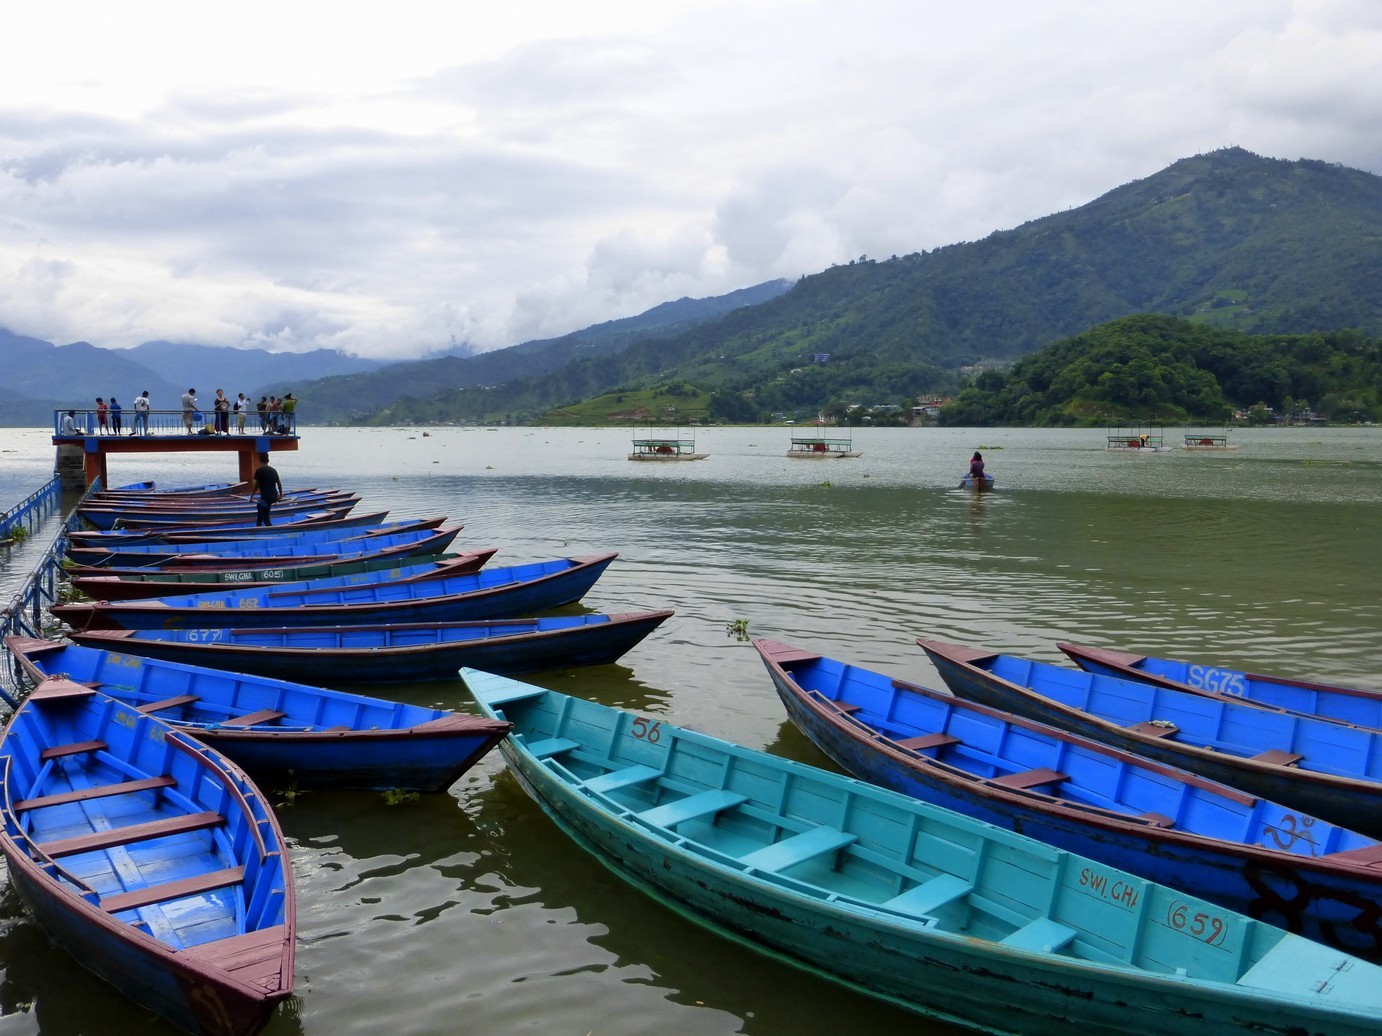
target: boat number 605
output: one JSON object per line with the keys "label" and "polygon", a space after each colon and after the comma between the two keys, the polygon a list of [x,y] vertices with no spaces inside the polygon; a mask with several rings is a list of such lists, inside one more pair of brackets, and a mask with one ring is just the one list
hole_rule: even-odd
{"label": "boat number 605", "polygon": [[635,738],[653,743],[659,742],[661,737],[661,722],[640,716],[635,718],[632,724],[632,733]]}

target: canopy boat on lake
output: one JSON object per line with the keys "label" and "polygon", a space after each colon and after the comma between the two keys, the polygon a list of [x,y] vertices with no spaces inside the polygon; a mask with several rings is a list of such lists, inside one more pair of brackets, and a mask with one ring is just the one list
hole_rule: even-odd
{"label": "canopy boat on lake", "polygon": [[42,681],[12,716],[0,741],[0,840],[11,883],[42,928],[79,963],[172,1024],[192,1033],[245,1036],[261,1031],[275,1007],[291,995],[294,977],[295,899],[287,849],[275,815],[245,774],[216,750],[119,701],[68,679]]}
{"label": "canopy boat on lake", "polygon": [[1229,442],[1227,428],[1222,433],[1186,432],[1181,445],[1182,450],[1211,452],[1220,451],[1229,451],[1238,449],[1238,444]]}
{"label": "canopy boat on lake", "polygon": [[168,660],[285,678],[340,684],[454,679],[459,668],[468,667],[510,675],[612,663],[634,647],[674,613],[659,611],[447,623],[404,623],[296,628],[168,630],[124,630],[75,632],[70,636],[79,644]]}
{"label": "canopy boat on lake", "polygon": [[1375,838],[1382,838],[1382,732],[1244,704],[1225,697],[1177,690],[1054,665],[970,647],[918,639],[949,688],[961,697],[1041,721],[1205,776]]}
{"label": "canopy boat on lake", "polygon": [[1374,1034],[1382,1004],[1382,969],[1357,958],[1123,871],[891,791],[674,726],[655,717],[619,710],[467,668],[461,677],[485,714],[516,725],[500,748],[521,785],[569,836],[617,874],[699,923],[824,977],[918,1012],[994,1033],[1166,1036],[1212,1032]]}
{"label": "canopy boat on lake", "polygon": [[639,435],[632,440],[632,451],[628,456],[629,461],[688,461],[705,459],[709,454],[696,452],[695,436],[679,434],[675,436],[649,435]]}
{"label": "canopy boat on lake", "polygon": [[389,582],[350,586],[313,587],[313,580],[296,588],[275,587],[143,600],[64,604],[50,607],[50,614],[76,629],[201,629],[213,620],[218,626],[239,628],[279,626],[356,625],[390,622],[444,622],[523,617],[580,600],[618,554],[609,553],[502,567],[487,567],[475,573],[403,583]]}
{"label": "canopy boat on lake", "polygon": [[1109,429],[1106,439],[1106,451],[1124,451],[1136,453],[1172,453],[1172,447],[1166,444],[1163,430],[1145,431],[1134,428],[1119,428]]}
{"label": "canopy boat on lake", "polygon": [[29,678],[36,682],[57,675],[91,686],[127,704],[140,715],[151,715],[224,753],[261,781],[299,785],[443,792],[498,742],[508,726],[474,715],[406,704],[315,686],[52,641],[12,637],[5,642]]}
{"label": "canopy boat on lake", "polygon": [[1298,679],[1256,674],[1231,667],[1158,658],[1134,653],[1059,642],[1058,647],[1084,670],[1181,690],[1225,696],[1230,699],[1360,727],[1382,730],[1382,691],[1334,685]]}
{"label": "canopy boat on lake", "polygon": [[1369,959],[1382,960],[1381,932],[1366,933],[1382,891],[1382,842],[1216,782],[1043,724],[771,640],[754,642],[792,721],[831,758],[856,776],[1173,886]]}
{"label": "canopy boat on lake", "polygon": [[851,437],[837,436],[832,437],[812,435],[810,436],[793,436],[790,441],[790,445],[786,455],[790,458],[818,459],[858,458],[862,453],[853,449]]}

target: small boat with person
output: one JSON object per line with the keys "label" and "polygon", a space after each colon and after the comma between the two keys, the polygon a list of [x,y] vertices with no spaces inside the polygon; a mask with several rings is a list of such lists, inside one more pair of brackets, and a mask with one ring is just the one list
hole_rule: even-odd
{"label": "small boat with person", "polygon": [[83,966],[171,1024],[191,1033],[254,1036],[294,989],[295,896],[288,850],[273,811],[247,776],[217,750],[120,701],[65,677],[41,681],[13,714],[0,737],[0,839],[10,883],[48,936]]}
{"label": "small boat with person", "polygon": [[709,454],[697,452],[694,436],[680,435],[673,436],[655,435],[636,436],[632,441],[632,451],[628,456],[629,461],[649,461],[668,462],[701,460],[706,458]]}
{"label": "small boat with person", "polygon": [[1155,454],[1172,452],[1173,448],[1165,442],[1164,430],[1142,431],[1138,429],[1129,429],[1121,427],[1109,429],[1106,438],[1106,451],[1140,454]]}
{"label": "small boat with person", "polygon": [[965,646],[920,638],[919,642],[952,692],[964,698],[1042,722],[1193,772],[1382,840],[1382,731],[1364,729],[1245,704],[1227,698],[1171,689]]}
{"label": "small boat with person", "polygon": [[1374,1035],[1382,1008],[1382,967],[1155,882],[883,788],[677,727],[658,716],[619,710],[500,676],[465,669],[460,677],[485,715],[515,724],[499,748],[521,785],[562,830],[617,875],[695,922],[814,974],[925,1015],[992,1033],[1080,1032],[1105,1036],[1199,1036],[1204,1033]]}
{"label": "small boat with person", "polygon": [[[772,640],[753,641],[791,720],[829,757],[858,777],[1184,890],[1368,959],[1382,962],[1382,929],[1371,925],[1382,890],[1382,842],[1182,770],[1044,724]],[[1298,890],[1289,897],[1269,896],[1269,887]]]}
{"label": "small boat with person", "polygon": [[36,683],[58,675],[94,687],[143,715],[149,715],[221,751],[260,781],[300,786],[443,792],[497,743],[508,727],[478,716],[413,705],[284,680],[146,658],[129,653],[32,638],[9,637],[4,642],[28,677]]}

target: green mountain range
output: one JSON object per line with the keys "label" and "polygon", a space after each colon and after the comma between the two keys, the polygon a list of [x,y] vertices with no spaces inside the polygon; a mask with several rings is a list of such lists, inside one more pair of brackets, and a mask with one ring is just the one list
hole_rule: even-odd
{"label": "green mountain range", "polygon": [[[811,412],[854,404],[909,403],[920,393],[953,392],[967,382],[960,369],[984,361],[1010,361],[1129,314],[1155,313],[1242,333],[1280,335],[1354,329],[1369,337],[1382,336],[1382,177],[1324,162],[1270,160],[1233,147],[1185,159],[1150,177],[1117,188],[1091,203],[970,242],[883,260],[864,257],[800,279],[791,289],[681,330],[663,325],[654,336],[630,328],[598,349],[587,347],[581,334],[541,343],[543,367],[535,368],[525,346],[418,366],[406,385],[396,379],[408,365],[315,383],[299,393],[327,416],[375,424],[411,421],[528,422],[606,393],[664,392],[705,398],[711,419],[752,421],[781,412]],[[397,393],[364,417],[359,402]],[[444,364],[449,382],[436,375]]]}

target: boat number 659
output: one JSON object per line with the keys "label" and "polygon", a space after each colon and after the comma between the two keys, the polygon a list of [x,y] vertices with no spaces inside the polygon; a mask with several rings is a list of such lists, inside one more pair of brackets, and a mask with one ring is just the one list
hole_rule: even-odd
{"label": "boat number 659", "polygon": [[661,738],[661,722],[640,716],[634,719],[632,725],[632,733],[635,738],[653,743],[659,742]]}
{"label": "boat number 659", "polygon": [[1223,941],[1227,929],[1223,919],[1215,915],[1197,911],[1192,914],[1187,904],[1176,901],[1169,912],[1168,920],[1171,927],[1177,930],[1184,931],[1212,946]]}

